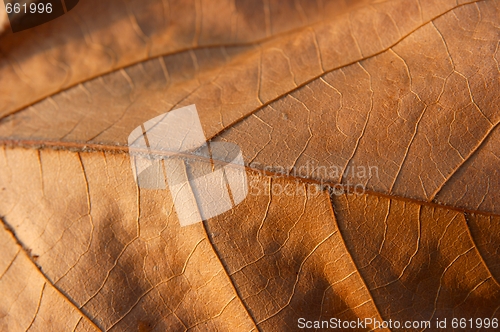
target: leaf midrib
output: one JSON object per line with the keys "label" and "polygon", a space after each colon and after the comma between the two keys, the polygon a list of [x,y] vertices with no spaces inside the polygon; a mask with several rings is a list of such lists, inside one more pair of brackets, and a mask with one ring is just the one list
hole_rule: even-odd
{"label": "leaf midrib", "polygon": [[[52,150],[79,153],[103,153],[128,154],[129,150],[127,146],[120,145],[90,144],[83,142],[66,142],[43,140],[0,139],[0,147],[8,148],[12,149],[19,148],[35,150]],[[438,208],[442,208],[463,213],[475,214],[494,217],[500,217],[500,214],[492,212],[465,208],[439,203],[435,201],[427,201],[416,198],[390,194],[373,190],[365,189],[363,193],[370,195],[387,198]],[[276,178],[281,178],[299,181],[302,183],[308,183],[328,188],[328,186],[333,187],[341,186],[346,193],[355,194],[355,191],[347,185],[339,182],[327,181],[319,179],[300,177],[273,171],[265,170],[254,167],[238,165],[224,162],[225,165],[232,165],[238,168],[243,168],[248,172]],[[193,157],[199,160],[207,159],[207,162],[211,162],[207,158],[197,155]],[[189,155],[184,156],[189,157]]]}

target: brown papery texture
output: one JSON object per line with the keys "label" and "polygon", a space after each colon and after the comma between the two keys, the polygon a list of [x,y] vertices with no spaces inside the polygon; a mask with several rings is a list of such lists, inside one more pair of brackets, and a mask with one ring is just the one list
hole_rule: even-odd
{"label": "brown papery texture", "polygon": [[[371,1],[242,0],[206,1],[127,0],[121,1],[81,0],[73,10],[51,22],[17,33],[0,29],[0,222],[0,331],[298,331],[298,319],[325,320],[432,321],[447,318],[449,329],[453,318],[500,319],[500,1],[405,0]],[[134,129],[155,116],[195,103],[205,135],[212,142],[237,144],[241,150],[250,192],[235,208],[197,224],[181,227],[171,191],[138,188],[131,168],[127,137]],[[352,184],[364,189],[354,194]]]}

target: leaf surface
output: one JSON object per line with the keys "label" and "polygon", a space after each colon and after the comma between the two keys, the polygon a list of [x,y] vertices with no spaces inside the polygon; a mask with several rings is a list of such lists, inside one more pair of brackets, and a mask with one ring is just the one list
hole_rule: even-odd
{"label": "leaf surface", "polygon": [[[0,326],[13,330],[42,330],[47,326],[79,330],[296,330],[298,318],[354,320],[368,318],[398,321],[498,317],[500,305],[499,224],[500,134],[499,2],[491,0],[471,2],[405,0],[305,5],[300,2],[171,3],[159,1],[114,3],[86,1],[60,19],[22,33],[1,36],[0,215],[11,231],[1,233],[0,283],[7,295],[0,305]],[[241,147],[251,190],[243,202],[228,212],[195,225],[180,227],[170,191],[137,188],[130,165],[126,139],[133,129],[157,115],[191,104],[197,107],[205,134],[213,142],[232,142]],[[49,318],[53,307],[68,313],[64,321]],[[348,191],[359,184],[362,194]],[[15,311],[27,304],[26,313]],[[28,276],[16,280],[15,273]]]}

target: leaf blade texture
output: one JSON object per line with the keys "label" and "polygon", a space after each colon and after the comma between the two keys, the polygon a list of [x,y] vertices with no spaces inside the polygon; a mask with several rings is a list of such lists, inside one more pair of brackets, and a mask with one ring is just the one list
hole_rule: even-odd
{"label": "leaf blade texture", "polygon": [[[7,330],[113,330],[117,331],[252,330],[271,331],[296,330],[299,317],[312,320],[372,318],[397,321],[487,317],[499,318],[500,296],[498,250],[500,239],[500,198],[499,27],[500,1],[325,1],[312,4],[305,1],[138,1],[108,2],[85,0],[62,17],[41,26],[15,34],[5,31],[0,37],[0,211],[2,217],[0,271],[0,328]],[[128,134],[156,116],[195,104],[203,132],[210,145],[236,144],[241,152],[248,182],[248,195],[229,211],[182,228],[174,205],[176,197],[169,190],[138,187],[129,154]],[[56,318],[51,310],[65,313]]]}

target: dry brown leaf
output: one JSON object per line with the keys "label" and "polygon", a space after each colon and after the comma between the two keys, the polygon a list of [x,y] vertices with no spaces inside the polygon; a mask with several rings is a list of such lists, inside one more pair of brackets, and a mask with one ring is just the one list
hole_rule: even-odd
{"label": "dry brown leaf", "polygon": [[[0,231],[0,291],[0,327],[4,330],[109,330],[130,331],[197,330],[266,331],[297,330],[299,317],[310,320],[371,318],[396,321],[465,318],[500,318],[500,265],[497,258],[500,244],[500,134],[499,1],[337,1],[312,3],[301,1],[170,2],[166,1],[86,1],[81,3],[65,16],[37,28],[0,37],[0,215],[8,229]],[[195,225],[180,227],[170,191],[137,188],[130,165],[126,139],[133,129],[159,114],[195,103],[206,135],[214,142],[234,142],[242,149],[251,191],[244,201],[228,212]],[[337,194],[335,190],[352,184],[362,185],[364,193]],[[355,172],[360,168],[377,171],[367,176]]]}
{"label": "dry brown leaf", "polygon": [[0,232],[0,247],[2,254],[0,270],[0,291],[2,298],[0,305],[0,330],[5,331],[19,331],[26,330],[49,331],[59,330],[88,331],[99,331],[98,327],[90,320],[55,287],[44,276],[33,263],[28,255],[17,242],[8,229],[1,227]]}

